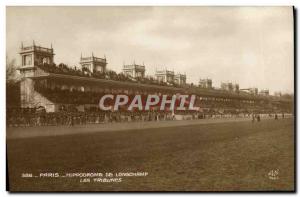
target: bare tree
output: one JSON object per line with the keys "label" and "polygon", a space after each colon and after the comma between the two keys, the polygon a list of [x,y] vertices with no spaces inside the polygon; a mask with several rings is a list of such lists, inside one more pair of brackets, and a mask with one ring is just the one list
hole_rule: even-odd
{"label": "bare tree", "polygon": [[6,56],[6,83],[14,83],[18,81],[19,80],[19,76],[17,72],[16,61],[15,59],[9,60],[8,56],[7,58]]}
{"label": "bare tree", "polygon": [[6,56],[6,103],[7,107],[20,107],[20,85],[19,80],[20,82],[20,76],[17,71],[16,63],[15,59],[9,60],[8,56],[7,58]]}

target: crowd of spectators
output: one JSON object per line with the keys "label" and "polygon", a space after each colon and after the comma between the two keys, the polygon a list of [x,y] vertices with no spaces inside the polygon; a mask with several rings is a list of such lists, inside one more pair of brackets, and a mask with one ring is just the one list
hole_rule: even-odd
{"label": "crowd of spectators", "polygon": [[76,111],[69,111],[65,110],[59,112],[47,113],[44,111],[39,111],[35,109],[31,109],[9,109],[7,112],[7,126],[13,126],[11,127],[20,126],[47,126],[54,125],[52,126],[64,125],[71,126],[75,125],[96,124],[108,123],[119,122],[135,122],[139,121],[143,122],[150,121],[164,121],[173,120],[175,115],[170,112],[144,111],[135,111],[131,112],[127,111],[115,111],[117,112],[95,110],[91,111],[82,112]]}
{"label": "crowd of spectators", "polygon": [[[51,101],[55,103],[70,104],[79,105],[90,104],[94,104],[98,105],[100,99],[105,93],[96,92],[90,91],[82,91],[75,89],[72,90],[68,89],[62,89],[58,87],[52,88],[46,87],[37,83],[35,85],[35,90],[40,93]],[[271,113],[274,106],[258,102],[254,103],[242,103],[238,101],[211,100],[197,100],[195,105],[201,108],[206,110],[207,113],[219,113],[217,112],[226,113],[238,113],[242,112],[249,113],[255,111],[263,111],[266,113]],[[128,95],[131,101],[135,95]],[[142,100],[146,100],[147,95],[142,95],[142,97],[145,96]],[[158,106],[161,104],[159,102]]]}
{"label": "crowd of spectators", "polygon": [[[233,94],[237,94],[245,96],[253,95],[243,91],[233,92],[229,92],[225,90],[220,89],[216,90],[215,88],[203,88],[199,86],[194,85],[193,83],[180,85],[175,83],[176,82],[168,82],[160,81],[150,76],[140,77],[136,77],[134,78],[123,73],[116,73],[115,71],[111,70],[107,70],[103,72],[102,72],[95,70],[92,72],[88,69],[84,67],[82,69],[75,66],[73,67],[69,67],[68,65],[61,63],[57,65],[53,63],[54,64],[50,64],[44,63],[38,65],[39,68],[47,72],[51,73],[69,75],[73,76],[88,77],[99,79],[104,79],[109,80],[120,81],[125,82],[140,83],[151,85],[167,86],[171,87],[190,88],[194,89],[193,88],[205,90],[205,91],[210,92],[228,94],[228,93]],[[292,95],[286,94],[287,95],[282,95],[282,98],[292,99],[293,97]],[[258,96],[260,95],[255,95]]]}
{"label": "crowd of spectators", "polygon": [[[86,110],[85,112],[77,111],[78,110],[63,109],[58,112],[46,113],[46,111],[39,108],[9,108],[7,111],[7,127],[18,127],[41,126],[71,126],[78,125],[95,124],[99,124],[119,122],[137,122],[160,121],[183,120],[204,119],[227,118],[248,118],[250,120],[254,113],[247,113],[243,112],[237,113],[218,113],[213,111],[207,112],[199,112],[177,111],[172,112],[170,111],[119,111],[111,112],[113,111],[101,111],[97,109]],[[262,114],[259,116],[263,117],[264,116],[273,117],[275,113],[270,113],[258,112],[257,114]]]}
{"label": "crowd of spectators", "polygon": [[92,73],[86,68],[80,69],[76,67],[72,68],[62,63],[58,65],[54,64],[50,64],[44,63],[37,66],[41,69],[51,73],[68,75],[84,77],[90,77],[99,79],[103,79],[127,82],[140,83],[152,85],[156,85],[169,86],[178,87],[180,86],[174,83],[168,83],[161,81],[159,81],[152,77],[141,77],[133,78],[122,73],[116,73],[115,71],[111,70],[107,70],[104,72],[96,71],[95,69]]}

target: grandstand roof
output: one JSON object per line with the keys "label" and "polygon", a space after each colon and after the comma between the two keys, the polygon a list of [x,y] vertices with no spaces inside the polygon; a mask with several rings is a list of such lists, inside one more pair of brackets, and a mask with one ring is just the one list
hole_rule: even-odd
{"label": "grandstand roof", "polygon": [[194,94],[204,96],[227,98],[257,100],[262,100],[272,99],[276,98],[272,96],[251,95],[243,92],[237,93],[213,89],[208,89],[196,87],[191,87],[187,85],[186,87],[178,87],[164,86],[149,84],[144,84],[140,82],[134,82],[120,81],[105,79],[101,79],[90,77],[75,76],[71,75],[51,73],[44,72],[34,76],[35,79],[48,78],[75,81],[80,82],[84,82],[85,85],[90,84],[98,84],[105,85],[110,88],[114,87],[121,88],[129,88],[158,91],[157,90],[170,92],[177,93]]}

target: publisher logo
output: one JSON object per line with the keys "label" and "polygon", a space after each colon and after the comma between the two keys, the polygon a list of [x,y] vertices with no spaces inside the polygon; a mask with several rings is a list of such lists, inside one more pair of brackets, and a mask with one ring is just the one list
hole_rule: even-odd
{"label": "publisher logo", "polygon": [[279,169],[275,169],[277,170],[273,170],[269,171],[268,175],[269,179],[274,180],[278,180],[279,178]]}

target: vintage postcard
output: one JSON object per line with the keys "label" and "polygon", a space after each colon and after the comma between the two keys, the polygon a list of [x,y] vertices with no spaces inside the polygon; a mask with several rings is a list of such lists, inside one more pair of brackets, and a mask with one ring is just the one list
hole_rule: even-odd
{"label": "vintage postcard", "polygon": [[265,7],[256,6],[252,7],[150,6],[57,6],[6,6],[6,112],[7,190],[12,192],[109,191],[185,191],[190,192],[295,191],[294,52],[294,8],[289,6]]}

